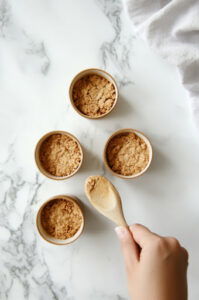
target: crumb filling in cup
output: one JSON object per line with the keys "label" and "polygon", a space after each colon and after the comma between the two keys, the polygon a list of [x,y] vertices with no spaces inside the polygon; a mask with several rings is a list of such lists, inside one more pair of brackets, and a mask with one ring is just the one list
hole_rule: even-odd
{"label": "crumb filling in cup", "polygon": [[117,131],[110,136],[106,144],[104,149],[104,153],[103,157],[104,163],[107,168],[112,174],[121,178],[128,179],[134,178],[139,176],[146,172],[151,162],[152,158],[152,148],[151,144],[148,139],[144,134],[137,130],[131,129],[123,129]]}
{"label": "crumb filling in cup", "polygon": [[87,69],[77,74],[73,79],[70,85],[69,91],[69,95],[71,103],[74,109],[82,116],[87,118],[94,119],[100,118],[105,116],[111,112],[115,106],[118,98],[118,89],[115,81],[112,76],[105,71],[98,69]]}
{"label": "crumb filling in cup", "polygon": [[83,153],[82,148],[78,140],[71,134],[67,132],[63,131],[54,131],[48,133],[41,138],[37,144],[35,151],[35,160],[38,168],[42,174],[52,179],[59,180],[67,179],[72,176],[80,169],[83,159]]}
{"label": "crumb filling in cup", "polygon": [[65,245],[71,243],[77,239],[81,234],[83,230],[84,226],[84,217],[82,209],[77,198],[73,196],[65,195],[59,195],[53,197],[42,204],[38,211],[36,219],[36,224],[38,231],[42,238],[51,243],[58,245]]}

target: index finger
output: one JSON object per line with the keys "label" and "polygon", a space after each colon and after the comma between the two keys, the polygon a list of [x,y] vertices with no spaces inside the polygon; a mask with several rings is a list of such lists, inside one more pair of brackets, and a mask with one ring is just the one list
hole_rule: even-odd
{"label": "index finger", "polygon": [[152,232],[146,227],[140,224],[134,224],[129,227],[134,239],[138,245],[142,248],[146,246],[146,245],[150,243],[159,237],[158,235]]}

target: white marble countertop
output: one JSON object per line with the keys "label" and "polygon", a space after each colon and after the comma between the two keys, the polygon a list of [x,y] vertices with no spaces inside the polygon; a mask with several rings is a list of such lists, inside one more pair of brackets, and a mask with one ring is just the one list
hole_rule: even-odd
{"label": "white marble countertop", "polygon": [[[0,120],[1,136],[0,161],[1,165],[0,232],[0,299],[35,300],[50,299],[83,300],[121,300],[128,299],[123,263],[113,224],[93,210],[87,201],[83,189],[84,181],[89,174],[104,174],[116,185],[122,197],[126,218],[129,223],[139,222],[144,224],[160,234],[176,236],[190,252],[189,279],[190,300],[199,300],[198,280],[199,276],[199,245],[198,240],[199,218],[199,146],[197,134],[191,120],[188,100],[178,78],[175,69],[164,62],[141,41],[134,37],[119,0],[51,1],[29,0],[12,1],[1,0],[0,5],[0,84],[1,116]],[[84,233],[80,239],[69,246],[60,247],[48,244],[37,235],[35,228],[35,213],[39,205],[48,198],[59,193],[74,194],[85,204],[86,224]],[[117,129],[131,127],[143,131],[150,138],[154,148],[154,158],[150,170],[143,176],[130,182],[111,176],[104,168],[102,161],[103,146],[109,135]],[[71,79],[78,71],[91,67],[99,67],[108,71],[116,78],[120,88],[120,99],[114,111],[104,119],[94,121],[82,118],[74,111],[69,102],[67,91]],[[37,141],[43,134],[52,130],[66,130],[77,136],[84,146],[85,160],[81,171],[73,177],[63,182],[52,181],[38,173],[34,161],[34,148]]]}

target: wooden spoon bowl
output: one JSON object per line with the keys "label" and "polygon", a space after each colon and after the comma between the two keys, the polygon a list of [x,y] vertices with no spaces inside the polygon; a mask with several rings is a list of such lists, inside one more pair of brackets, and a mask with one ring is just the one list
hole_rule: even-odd
{"label": "wooden spoon bowl", "polygon": [[109,180],[102,176],[92,176],[88,177],[85,183],[85,192],[91,204],[102,214],[114,222],[119,226],[127,226],[127,224],[125,220],[123,212],[121,199],[119,194],[115,187],[113,185]]}

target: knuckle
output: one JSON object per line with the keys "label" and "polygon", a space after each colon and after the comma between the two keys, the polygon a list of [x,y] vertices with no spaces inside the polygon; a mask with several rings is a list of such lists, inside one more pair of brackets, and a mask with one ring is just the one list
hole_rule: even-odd
{"label": "knuckle", "polygon": [[180,244],[178,240],[174,237],[167,237],[166,239],[169,246],[173,249],[175,249],[180,248]]}
{"label": "knuckle", "polygon": [[167,239],[168,238],[162,237],[158,237],[154,242],[154,251],[163,259],[167,259],[172,256],[172,255],[174,252],[173,248],[172,248]]}
{"label": "knuckle", "polygon": [[166,240],[162,237],[157,237],[154,239],[153,246],[157,249],[162,249],[166,247]]}
{"label": "knuckle", "polygon": [[184,260],[188,262],[188,253],[186,249],[182,247],[181,246],[178,240],[174,237],[165,237],[157,236],[153,241],[151,244],[152,249],[156,254],[160,255],[161,258],[165,260],[169,259],[174,256],[178,255],[181,253],[184,258]]}

